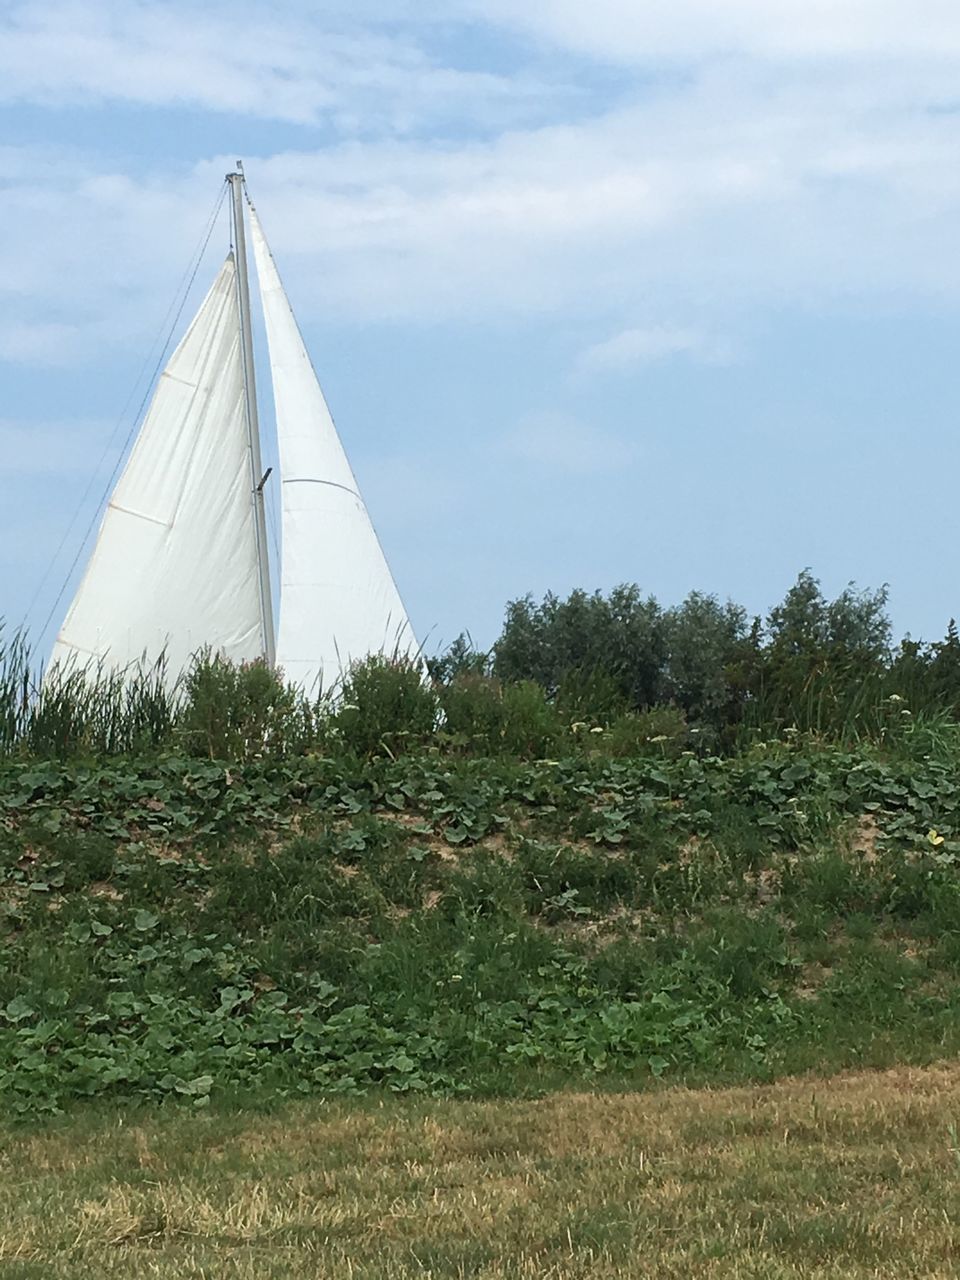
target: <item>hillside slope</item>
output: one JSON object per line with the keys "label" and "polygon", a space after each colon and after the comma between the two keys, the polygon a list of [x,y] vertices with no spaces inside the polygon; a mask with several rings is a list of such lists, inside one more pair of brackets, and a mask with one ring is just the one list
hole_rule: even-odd
{"label": "hillside slope", "polygon": [[563,1080],[764,1079],[796,1069],[929,1060],[960,1044],[960,887],[956,870],[959,786],[950,760],[886,761],[872,753],[782,745],[726,760],[570,760],[524,763],[423,753],[369,763],[319,758],[238,766],[179,758],[0,766],[2,963],[0,967],[0,1095],[8,1109],[33,1114],[89,1097],[229,1099],[368,1089],[517,1094]]}

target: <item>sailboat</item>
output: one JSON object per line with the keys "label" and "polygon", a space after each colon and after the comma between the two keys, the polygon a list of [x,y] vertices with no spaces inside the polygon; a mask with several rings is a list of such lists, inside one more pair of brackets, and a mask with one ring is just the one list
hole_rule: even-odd
{"label": "sailboat", "polygon": [[[378,653],[416,658],[419,651],[410,623],[320,387],[239,164],[228,176],[232,227],[232,248],[187,330],[163,370],[126,465],[108,501],[93,551],[53,648],[51,669],[78,664],[127,672],[161,664],[172,685],[201,649],[238,663],[262,659],[307,691],[334,688],[353,661]],[[275,632],[264,493],[270,475],[262,466],[246,244],[247,219],[259,283],[275,409],[282,512],[278,625]]]}

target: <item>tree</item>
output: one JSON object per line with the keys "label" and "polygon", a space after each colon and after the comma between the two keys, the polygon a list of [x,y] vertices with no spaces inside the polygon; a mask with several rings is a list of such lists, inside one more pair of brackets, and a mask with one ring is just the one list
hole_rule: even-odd
{"label": "tree", "polygon": [[832,603],[824,597],[819,581],[805,568],[781,604],[770,611],[756,691],[760,721],[791,723],[820,731],[841,731],[860,715],[868,683],[881,683],[891,659],[891,627],[886,611],[888,592],[886,586],[873,591],[856,589],[852,582]]}
{"label": "tree", "polygon": [[553,697],[573,679],[581,682],[596,677],[611,681],[629,705],[639,708],[653,705],[662,699],[665,652],[663,613],[654,597],[644,598],[638,586],[625,584],[614,588],[606,598],[598,591],[591,594],[575,589],[565,601],[550,593],[537,605],[529,595],[508,605],[503,631],[494,648],[494,673],[505,681],[535,680]]}
{"label": "tree", "polygon": [[731,602],[721,604],[715,596],[692,592],[681,605],[668,610],[664,615],[664,632],[666,653],[665,694],[683,709],[689,720],[702,722],[719,733],[738,722],[759,656],[759,621],[750,627],[745,609]]}

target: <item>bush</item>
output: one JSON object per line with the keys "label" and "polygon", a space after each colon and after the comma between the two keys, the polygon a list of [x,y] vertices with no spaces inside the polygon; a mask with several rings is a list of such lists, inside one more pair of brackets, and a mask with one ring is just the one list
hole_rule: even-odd
{"label": "bush", "polygon": [[463,745],[490,754],[504,753],[529,758],[549,754],[563,735],[564,728],[559,712],[548,701],[543,689],[533,681],[505,684],[493,677],[478,675],[460,675],[438,691],[446,731]]}
{"label": "bush", "polygon": [[321,723],[317,709],[299,691],[285,683],[281,672],[273,670],[262,661],[235,664],[218,656],[200,653],[184,679],[182,699],[177,719],[176,735],[187,754],[211,758],[241,761],[264,754],[288,755],[302,752],[317,740]]}
{"label": "bush", "polygon": [[425,681],[423,669],[419,662],[403,657],[388,658],[382,655],[374,655],[352,665],[342,684],[339,707],[332,721],[344,746],[360,755],[371,756],[384,752],[391,755],[422,742],[432,734],[436,726],[439,709],[435,692]]}
{"label": "bush", "polygon": [[622,758],[654,755],[674,759],[688,748],[692,740],[684,714],[679,708],[667,706],[644,712],[627,713],[614,720],[602,734],[591,734],[590,738],[599,754]]}
{"label": "bush", "polygon": [[426,660],[428,673],[431,679],[437,683],[448,684],[458,677],[469,675],[481,676],[489,673],[491,662],[491,654],[476,649],[468,633],[461,633],[442,654]]}
{"label": "bush", "polygon": [[509,753],[525,758],[543,758],[554,752],[563,737],[564,727],[559,712],[547,699],[543,689],[532,681],[523,681],[505,687],[503,693],[504,721],[502,733],[503,748]]}

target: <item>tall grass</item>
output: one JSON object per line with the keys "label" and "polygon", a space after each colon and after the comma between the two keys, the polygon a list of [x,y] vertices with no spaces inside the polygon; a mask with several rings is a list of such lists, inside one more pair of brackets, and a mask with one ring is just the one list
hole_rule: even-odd
{"label": "tall grass", "polygon": [[745,700],[742,719],[721,732],[711,723],[690,719],[670,701],[644,710],[629,710],[611,692],[610,682],[595,676],[569,681],[552,696],[534,680],[509,681],[467,667],[426,680],[422,663],[401,655],[376,655],[354,664],[333,690],[311,697],[260,662],[235,664],[205,650],[177,682],[171,682],[162,661],[148,669],[113,670],[104,666],[62,667],[44,673],[24,633],[0,628],[0,758],[41,759],[93,758],[173,751],[195,757],[242,761],[260,757],[287,758],[310,752],[375,757],[428,749],[456,754],[543,758],[565,753],[615,756],[674,755],[687,750],[703,755],[743,750],[755,742],[798,734],[853,747],[864,741],[898,754],[956,758],[960,750],[960,724],[925,679],[910,680],[908,670],[855,672],[836,662],[763,682]]}
{"label": "tall grass", "polygon": [[174,751],[197,757],[243,761],[263,756],[285,758],[325,748],[363,756],[395,754],[430,741],[438,725],[438,702],[419,662],[404,655],[376,656],[352,664],[334,689],[312,697],[260,661],[236,664],[206,650],[198,653],[180,678],[172,682],[162,661],[149,668],[116,671],[102,665],[57,667],[44,672],[22,631],[7,638],[0,629],[0,758],[45,759],[90,758]]}
{"label": "tall grass", "polygon": [[125,755],[177,748],[193,755],[243,759],[267,750],[284,753],[306,749],[318,739],[319,707],[260,663],[234,665],[206,652],[198,653],[188,671],[178,681],[170,682],[163,659],[150,667],[112,670],[101,664],[84,668],[67,665],[43,671],[22,631],[8,638],[0,630],[0,757],[59,759]]}
{"label": "tall grass", "polygon": [[0,754],[9,754],[22,742],[36,693],[33,676],[30,650],[24,635],[18,631],[8,636],[0,621]]}
{"label": "tall grass", "polygon": [[794,684],[760,682],[756,695],[747,700],[737,736],[737,746],[759,738],[768,739],[789,730],[853,746],[864,741],[888,746],[919,741],[910,735],[912,724],[938,725],[941,737],[960,727],[954,714],[923,674],[913,677],[901,670],[875,670],[862,673],[838,663],[814,668]]}

